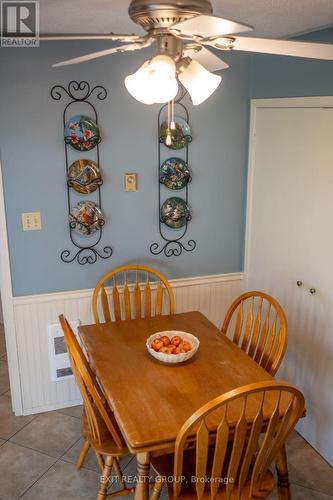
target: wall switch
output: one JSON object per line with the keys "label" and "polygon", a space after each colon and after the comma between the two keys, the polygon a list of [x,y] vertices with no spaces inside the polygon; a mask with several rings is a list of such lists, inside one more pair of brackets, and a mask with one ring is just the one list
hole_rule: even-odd
{"label": "wall switch", "polygon": [[22,223],[23,231],[27,231],[40,230],[42,229],[41,224],[41,216],[40,212],[34,212],[30,213],[22,213]]}
{"label": "wall switch", "polygon": [[124,191],[127,192],[133,192],[137,191],[137,174],[135,173],[128,173],[124,175]]}

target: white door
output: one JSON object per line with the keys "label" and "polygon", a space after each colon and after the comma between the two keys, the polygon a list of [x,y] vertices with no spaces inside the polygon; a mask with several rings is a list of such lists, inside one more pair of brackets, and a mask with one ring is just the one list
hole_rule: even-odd
{"label": "white door", "polygon": [[289,99],[283,104],[280,99],[276,108],[272,102],[257,108],[253,118],[252,151],[249,179],[246,263],[248,281],[247,288],[266,291],[277,298],[285,310],[289,325],[289,342],[285,360],[278,374],[278,378],[286,379],[301,389],[306,399],[307,415],[299,424],[298,431],[333,465],[333,236],[333,108],[307,107],[305,98],[303,107],[292,106],[293,100]]}

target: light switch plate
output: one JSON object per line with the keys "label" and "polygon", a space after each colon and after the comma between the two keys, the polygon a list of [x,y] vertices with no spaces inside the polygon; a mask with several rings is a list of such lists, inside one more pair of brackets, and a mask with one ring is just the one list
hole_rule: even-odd
{"label": "light switch plate", "polygon": [[41,222],[41,216],[40,212],[33,212],[29,213],[22,213],[22,223],[23,231],[27,231],[40,230],[42,229]]}
{"label": "light switch plate", "polygon": [[137,174],[135,173],[128,173],[124,175],[124,191],[127,192],[133,192],[137,191]]}

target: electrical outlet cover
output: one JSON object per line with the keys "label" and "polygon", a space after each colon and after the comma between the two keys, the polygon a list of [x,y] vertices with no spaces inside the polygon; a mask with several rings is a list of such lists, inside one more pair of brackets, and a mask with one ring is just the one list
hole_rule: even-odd
{"label": "electrical outlet cover", "polygon": [[33,231],[37,230],[37,231],[42,229],[41,220],[41,213],[39,212],[31,212],[29,213],[22,213],[22,225],[23,231]]}

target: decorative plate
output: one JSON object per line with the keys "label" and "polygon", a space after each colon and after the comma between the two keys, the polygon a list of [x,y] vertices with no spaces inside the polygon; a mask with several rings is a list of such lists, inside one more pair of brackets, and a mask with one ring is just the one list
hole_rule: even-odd
{"label": "decorative plate", "polygon": [[182,199],[177,197],[173,197],[166,200],[163,204],[160,210],[160,218],[161,222],[166,224],[170,228],[178,229],[182,227],[188,223],[192,218],[190,209],[186,202]]}
{"label": "decorative plate", "polygon": [[168,128],[168,122],[164,121],[161,125],[160,130],[160,142],[164,143],[168,148],[175,150],[179,150],[184,148],[188,143],[192,142],[191,130],[189,125],[184,118],[175,115],[175,124],[176,128],[171,130],[171,138],[172,140],[171,145],[166,145],[166,140]]}
{"label": "decorative plate", "polygon": [[101,140],[99,128],[97,124],[90,118],[86,116],[82,115],[75,115],[68,120],[65,126],[64,135],[66,143],[71,145],[75,150],[82,151],[88,151],[94,148]]}
{"label": "decorative plate", "polygon": [[76,161],[71,164],[68,170],[67,182],[68,186],[72,188],[77,192],[83,194],[88,194],[94,192],[103,182],[101,178],[101,174],[99,169],[96,163],[90,160],[85,159],[81,159]]}
{"label": "decorative plate", "polygon": [[172,157],[168,159],[161,165],[160,172],[160,183],[164,184],[168,188],[174,190],[178,190],[182,189],[191,181],[191,177],[189,168],[186,162],[179,158]]}
{"label": "decorative plate", "polygon": [[[197,337],[189,333],[180,331],[164,331],[153,334],[149,337],[146,342],[146,346],[148,351],[152,356],[160,361],[168,364],[172,364],[184,362],[191,358],[195,355],[199,348],[200,342]],[[160,352],[156,352],[151,346],[152,342],[156,339],[160,338],[162,336],[166,336],[170,339],[175,336],[179,336],[180,337],[191,344],[192,348],[191,350],[185,353],[177,354],[165,354]]]}
{"label": "decorative plate", "polygon": [[94,233],[103,226],[105,222],[101,209],[97,205],[97,204],[91,201],[81,201],[74,206],[71,211],[69,218],[70,226],[73,230],[82,235],[89,235]]}

